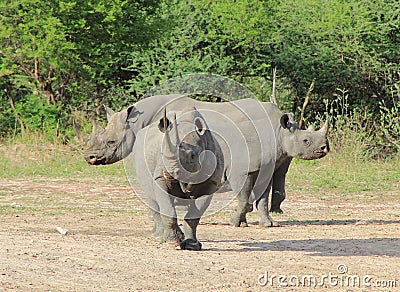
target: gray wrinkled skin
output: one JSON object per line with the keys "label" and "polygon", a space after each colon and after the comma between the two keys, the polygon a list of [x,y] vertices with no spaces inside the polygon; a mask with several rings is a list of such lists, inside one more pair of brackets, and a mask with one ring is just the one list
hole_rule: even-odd
{"label": "gray wrinkled skin", "polygon": [[[150,97],[140,101],[132,107],[110,116],[109,123],[104,131],[92,135],[85,150],[85,159],[91,164],[109,164],[124,158],[131,152],[137,134],[143,128],[162,116],[161,109],[168,104],[168,110],[179,110],[183,106],[194,106],[204,115],[209,127],[217,133],[227,133],[234,132],[233,125],[237,126],[248,150],[252,154],[249,161],[244,161],[241,154],[231,159],[229,149],[237,144],[236,135],[228,145],[216,136],[223,150],[226,169],[224,191],[231,189],[238,195],[238,208],[232,219],[233,226],[247,226],[246,213],[252,210],[252,201],[256,199],[256,205],[261,219],[260,224],[266,226],[275,226],[276,224],[268,214],[268,199],[269,193],[272,187],[272,198],[271,211],[281,212],[280,205],[286,196],[285,187],[285,178],[292,158],[297,157],[301,159],[318,159],[324,157],[329,151],[329,145],[327,137],[328,129],[327,123],[318,132],[311,129],[302,130],[291,120],[291,116],[283,113],[273,103],[262,103],[252,99],[246,99],[223,103],[213,103],[201,102],[179,95],[167,95]],[[223,116],[231,118],[233,124],[221,122],[221,117],[214,113],[219,113]],[[112,144],[119,145],[116,149],[109,151],[110,139]],[[260,127],[264,129],[259,137],[255,134]],[[212,110],[214,115],[205,111]],[[115,122],[111,123],[112,118]]]}
{"label": "gray wrinkled skin", "polygon": [[[154,237],[158,240],[164,242],[176,242],[182,249],[201,250],[201,243],[197,240],[196,231],[201,216],[206,209],[211,199],[208,195],[212,194],[217,190],[222,179],[224,163],[221,149],[209,130],[205,121],[197,110],[193,109],[188,111],[178,113],[178,116],[172,115],[162,117],[159,122],[155,122],[141,130],[137,135],[136,142],[133,148],[133,156],[135,167],[138,171],[136,176],[139,183],[146,193],[154,222]],[[183,233],[178,225],[175,205],[187,205],[188,209],[183,222],[184,230]],[[211,168],[203,167],[207,164],[202,155],[205,151],[211,153],[217,162]],[[209,198],[197,200],[201,196],[208,196]]]}

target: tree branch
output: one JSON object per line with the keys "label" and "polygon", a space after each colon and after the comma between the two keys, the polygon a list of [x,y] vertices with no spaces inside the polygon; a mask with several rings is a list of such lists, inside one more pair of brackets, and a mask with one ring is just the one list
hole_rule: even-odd
{"label": "tree branch", "polygon": [[299,121],[299,128],[301,128],[303,122],[305,109],[309,101],[309,97],[313,89],[314,89],[315,80],[314,78],[309,88],[304,101],[301,111],[301,113]]}
{"label": "tree branch", "polygon": [[272,92],[270,100],[271,102],[277,105],[278,104],[276,98],[276,67],[274,67],[273,70],[273,77]]}

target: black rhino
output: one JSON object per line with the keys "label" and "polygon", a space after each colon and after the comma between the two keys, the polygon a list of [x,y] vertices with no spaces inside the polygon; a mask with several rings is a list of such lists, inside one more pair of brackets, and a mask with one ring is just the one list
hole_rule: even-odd
{"label": "black rhino", "polygon": [[[277,226],[270,216],[268,210],[268,199],[269,193],[272,187],[272,202],[271,211],[281,212],[280,205],[286,196],[285,187],[285,177],[292,158],[296,157],[309,160],[322,158],[329,152],[328,131],[328,120],[318,132],[310,128],[302,131],[293,121],[290,114],[282,113],[274,103],[260,102],[254,99],[245,99],[229,102],[216,103],[202,102],[180,95],[161,95],[147,98],[142,100],[122,111],[116,113],[107,107],[108,124],[105,129],[98,129],[92,136],[86,136],[80,132],[79,128],[75,125],[76,132],[85,142],[85,158],[88,163],[93,165],[113,163],[122,159],[130,154],[135,143],[136,136],[140,130],[162,117],[162,110],[166,105],[169,110],[179,110],[183,107],[194,106],[204,116],[211,130],[216,132],[218,136],[229,136],[227,140],[221,139],[222,149],[226,158],[224,164],[229,165],[224,176],[227,180],[221,190],[232,189],[238,199],[238,207],[232,218],[233,226],[247,226],[246,215],[253,207],[252,202],[255,201],[260,217],[260,225],[269,226]],[[241,146],[252,154],[244,162],[240,145],[232,157],[228,153],[237,143],[241,135]],[[236,131],[236,135],[231,134]]]}

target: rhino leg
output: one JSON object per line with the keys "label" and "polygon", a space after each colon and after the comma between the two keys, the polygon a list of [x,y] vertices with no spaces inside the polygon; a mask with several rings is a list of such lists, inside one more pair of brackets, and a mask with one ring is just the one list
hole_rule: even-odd
{"label": "rhino leg", "polygon": [[286,196],[285,185],[286,175],[288,171],[292,158],[288,158],[277,170],[276,169],[273,176],[272,195],[270,212],[284,213],[283,212],[281,208],[281,203],[285,200]]}
{"label": "rhino leg", "polygon": [[161,242],[163,241],[164,232],[163,223],[161,217],[161,215],[157,212],[153,210],[149,210],[152,214],[152,218],[154,223],[153,230],[153,236],[156,241]]}
{"label": "rhino leg", "polygon": [[163,236],[164,230],[163,225],[160,214],[159,208],[157,202],[153,200],[148,198],[147,202],[149,206],[149,210],[148,214],[149,218],[153,221],[153,237],[156,241],[161,242],[163,242]]}
{"label": "rhino leg", "polygon": [[172,242],[178,244],[178,246],[184,237],[182,232],[178,225],[177,216],[174,203],[174,197],[167,192],[167,188],[163,180],[157,180],[154,189],[154,193],[159,210],[163,231],[163,241],[168,242]]}
{"label": "rhino leg", "polygon": [[269,214],[268,209],[269,194],[271,187],[271,182],[263,193],[261,197],[256,201],[256,205],[260,219],[259,225],[261,226],[270,227],[274,227],[279,226],[279,224],[273,220]]}
{"label": "rhino leg", "polygon": [[202,244],[198,241],[196,235],[197,229],[198,223],[199,225],[200,218],[194,219],[189,219],[185,218],[184,221],[183,227],[184,227],[185,240],[180,243],[180,248],[184,250],[201,250]]}
{"label": "rhino leg", "polygon": [[191,200],[188,211],[185,217],[183,225],[184,229],[185,240],[180,244],[181,249],[186,250],[201,250],[202,245],[197,239],[197,227],[199,223],[201,217],[211,202],[213,196],[204,196],[195,200]]}
{"label": "rhino leg", "polygon": [[163,241],[166,242],[170,242],[179,245],[182,241],[184,239],[184,235],[179,226],[178,225],[177,218],[175,218],[163,215],[160,215],[163,227]]}
{"label": "rhino leg", "polygon": [[[237,194],[238,204],[235,214],[231,218],[232,225],[236,227],[247,227],[248,225],[246,217],[246,213],[253,211],[253,205],[249,203],[249,198],[252,190],[253,184],[253,175],[248,175],[243,186],[238,186],[234,183],[230,183],[232,187],[232,191]],[[236,180],[239,181],[241,180]]]}
{"label": "rhino leg", "polygon": [[283,213],[283,211],[280,206],[283,201],[284,201],[286,197],[286,193],[278,190],[273,189],[272,195],[270,212],[281,213]]}

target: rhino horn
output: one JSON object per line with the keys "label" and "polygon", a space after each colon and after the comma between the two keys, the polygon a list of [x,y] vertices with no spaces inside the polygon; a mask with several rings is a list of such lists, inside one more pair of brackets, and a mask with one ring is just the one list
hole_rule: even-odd
{"label": "rhino horn", "polygon": [[[166,145],[165,148],[165,156],[170,158],[175,157],[176,153],[176,147],[171,140],[171,138],[168,130],[167,129],[167,125],[166,108],[164,111],[163,121]],[[175,135],[176,139],[178,137],[176,127],[176,120],[175,118],[174,124],[176,133]]]}
{"label": "rhino horn", "polygon": [[180,141],[180,138],[179,137],[177,123],[176,114],[175,112],[173,117],[174,121],[173,122],[175,135],[175,145],[179,145]]}
{"label": "rhino horn", "polygon": [[115,111],[114,111],[110,108],[105,105],[102,106],[105,108],[107,115],[107,120],[110,121],[112,115],[113,116],[115,113]]}
{"label": "rhino horn", "polygon": [[315,127],[312,125],[311,125],[306,129],[309,131],[315,131]]}
{"label": "rhino horn", "polygon": [[324,124],[319,131],[321,132],[326,136],[328,132],[329,128],[329,125],[328,120],[327,118]]}
{"label": "rhino horn", "polygon": [[84,144],[85,144],[89,137],[89,135],[85,133],[82,132],[77,124],[75,120],[73,120],[73,125],[75,133],[79,141],[80,142]]}

